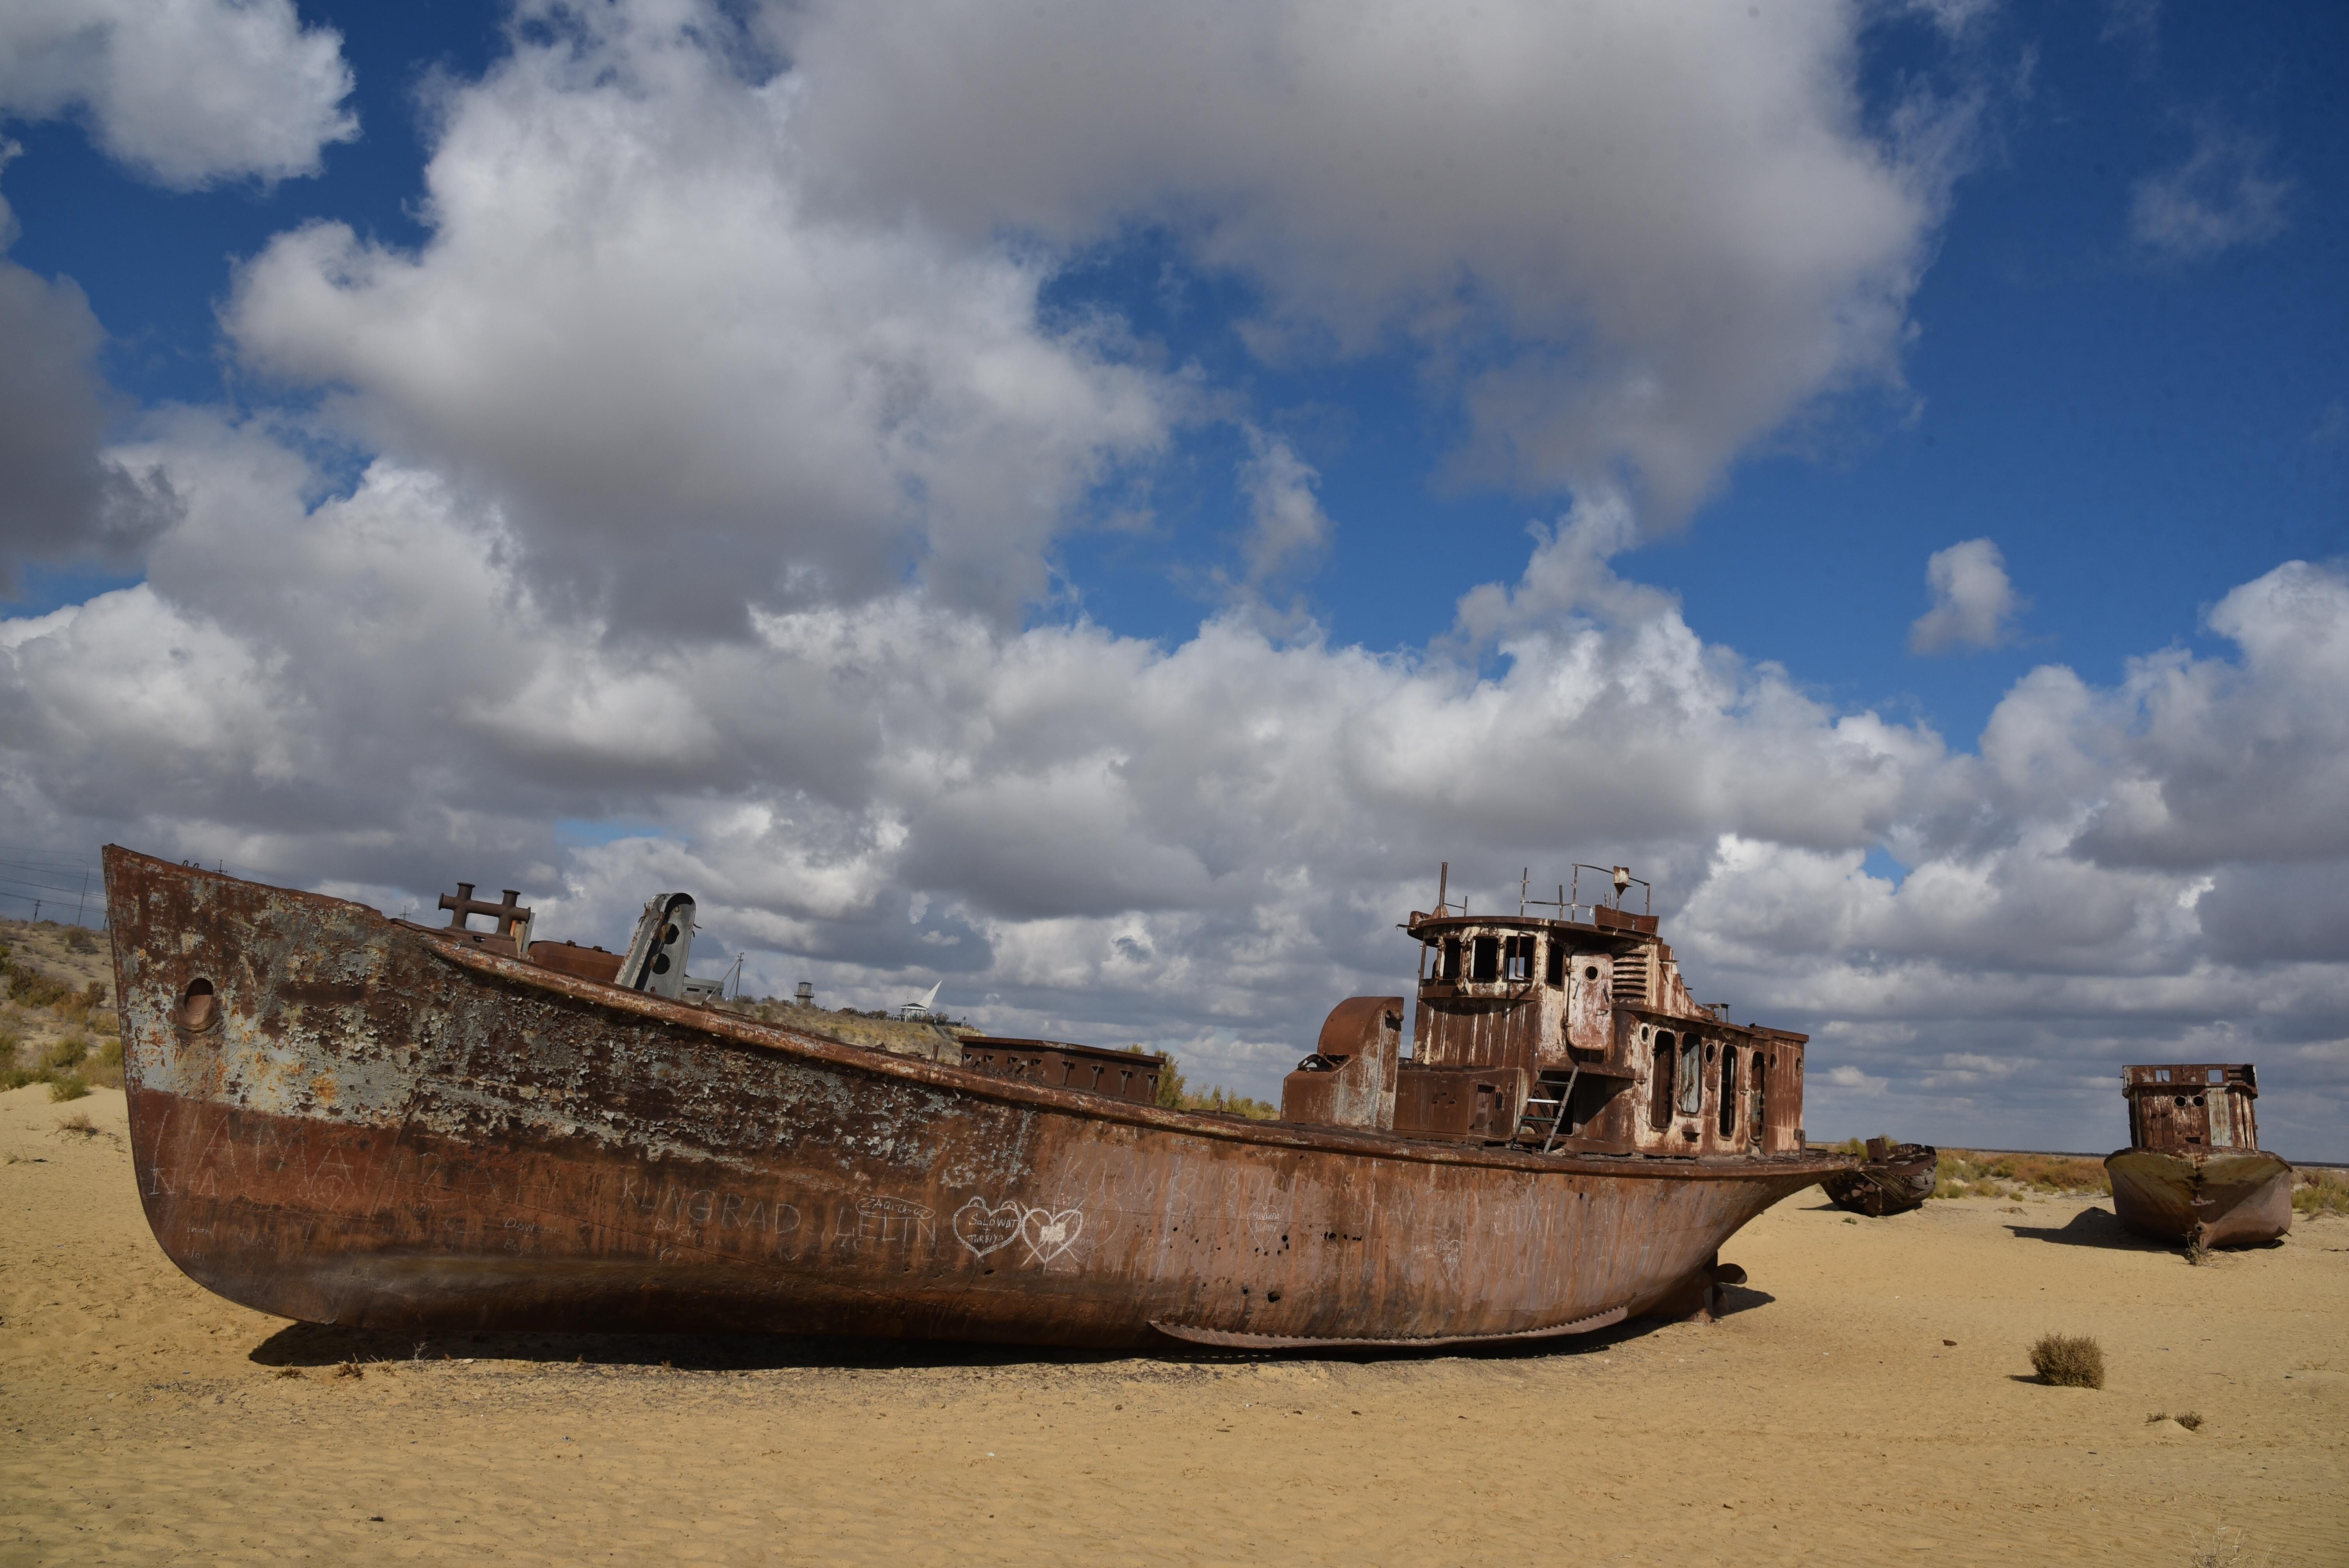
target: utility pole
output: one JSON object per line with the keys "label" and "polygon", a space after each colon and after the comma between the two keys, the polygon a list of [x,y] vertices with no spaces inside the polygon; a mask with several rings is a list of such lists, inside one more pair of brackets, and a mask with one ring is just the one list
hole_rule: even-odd
{"label": "utility pole", "polygon": [[81,893],[78,900],[76,922],[77,926],[82,925],[88,889],[88,872],[86,868],[83,873]]}

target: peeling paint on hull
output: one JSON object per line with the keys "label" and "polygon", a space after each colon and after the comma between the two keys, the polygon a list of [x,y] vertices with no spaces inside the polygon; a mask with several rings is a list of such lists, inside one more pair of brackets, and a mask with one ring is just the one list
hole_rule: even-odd
{"label": "peeling paint on hull", "polygon": [[1700,1304],[1717,1248],[1751,1217],[1850,1161],[1815,1155],[1673,1161],[1574,1157],[1164,1110],[872,1051],[543,970],[335,900],[263,886],[109,848],[106,857],[136,1171],[150,1226],[173,1262],[212,1291],[295,1319],[383,1328],[831,1332],[1117,1347],[1165,1343],[1151,1324],[1254,1339],[1402,1342],[1509,1337]]}

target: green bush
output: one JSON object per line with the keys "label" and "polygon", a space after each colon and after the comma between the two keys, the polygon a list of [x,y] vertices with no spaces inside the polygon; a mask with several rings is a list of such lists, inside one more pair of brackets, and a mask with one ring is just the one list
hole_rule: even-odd
{"label": "green bush", "polygon": [[55,1043],[43,1055],[41,1065],[54,1068],[68,1068],[79,1066],[88,1055],[89,1042],[78,1035]]}
{"label": "green bush", "polygon": [[2030,1360],[2042,1380],[2053,1386],[2102,1388],[2106,1380],[2105,1363],[2099,1345],[2092,1337],[2049,1335],[2043,1336],[2030,1350]]}
{"label": "green bush", "polygon": [[53,1079],[49,1086],[49,1098],[52,1102],[65,1102],[86,1097],[90,1093],[89,1086],[78,1077],[67,1076]]}

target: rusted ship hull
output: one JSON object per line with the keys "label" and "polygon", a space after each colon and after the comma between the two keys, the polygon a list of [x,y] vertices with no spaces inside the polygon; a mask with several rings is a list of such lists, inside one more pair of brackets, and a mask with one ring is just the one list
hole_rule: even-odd
{"label": "rusted ship hull", "polygon": [[1937,1181],[1938,1150],[1929,1146],[1901,1145],[1884,1160],[1869,1159],[1856,1169],[1827,1176],[1821,1183],[1827,1197],[1838,1208],[1877,1218],[1915,1211],[1931,1196]]}
{"label": "rusted ship hull", "polygon": [[499,958],[342,902],[217,876],[110,848],[106,860],[136,1171],[150,1225],[173,1262],[215,1293],[295,1320],[389,1328],[833,1332],[1115,1347],[1180,1338],[1246,1346],[1453,1342],[1567,1333],[1702,1302],[1718,1246],[1763,1209],[1848,1162],[1825,1156],[1671,1161],[1570,1157],[1164,1110],[872,1051]]}
{"label": "rusted ship hull", "polygon": [[2134,1148],[2109,1154],[2105,1162],[2112,1183],[2116,1216],[2132,1231],[2157,1239],[2218,1247],[2253,1245],[2276,1239],[2291,1229],[2292,1167],[2278,1155],[2256,1150],[2177,1153]]}

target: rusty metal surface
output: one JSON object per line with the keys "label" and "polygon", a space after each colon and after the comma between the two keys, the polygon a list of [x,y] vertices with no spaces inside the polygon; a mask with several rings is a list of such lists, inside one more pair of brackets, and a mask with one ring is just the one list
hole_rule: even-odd
{"label": "rusty metal surface", "polygon": [[2221,1149],[2255,1150],[2259,1147],[2255,1104],[2258,1093],[2255,1068],[2248,1063],[2136,1064],[2123,1068],[2123,1088],[2129,1112],[2131,1147],[2179,1152]]}
{"label": "rusty metal surface", "polygon": [[1037,1039],[966,1035],[960,1038],[961,1065],[971,1071],[1096,1094],[1116,1099],[1143,1104],[1155,1104],[1164,1060],[1159,1056]]}
{"label": "rusty metal surface", "polygon": [[1886,1145],[1879,1140],[1869,1140],[1868,1159],[1856,1169],[1828,1176],[1820,1183],[1830,1201],[1839,1208],[1876,1218],[1914,1211],[1930,1198],[1937,1182],[1938,1150],[1931,1146],[1911,1144]]}
{"label": "rusty metal surface", "polygon": [[1588,920],[1563,917],[1586,909],[1558,901],[1561,917],[1456,913],[1440,900],[1437,913],[1414,912],[1404,928],[1423,948],[1413,1054],[1401,1077],[1395,1127],[1458,1137],[1460,1088],[1432,1079],[1413,1086],[1414,1073],[1433,1068],[1485,1074],[1477,1082],[1515,1085],[1518,1112],[1553,1092],[1572,1096],[1573,1136],[1553,1142],[1547,1124],[1519,1128],[1548,1148],[1709,1158],[1799,1151],[1806,1036],[1729,1020],[1723,1006],[1701,1004],[1690,995],[1671,946],[1658,938],[1654,917],[1589,907]]}
{"label": "rusty metal surface", "polygon": [[616,983],[624,954],[592,946],[565,942],[537,941],[531,944],[528,960],[536,965],[606,985]]}
{"label": "rusty metal surface", "polygon": [[1401,1030],[1405,1008],[1402,996],[1350,998],[1334,1007],[1324,1023],[1314,1052],[1284,1079],[1281,1102],[1282,1121],[1384,1129],[1394,1128]]}
{"label": "rusty metal surface", "polygon": [[1618,1308],[1557,1326],[1504,1335],[1438,1336],[1412,1338],[1317,1338],[1206,1330],[1168,1321],[1154,1321],[1152,1327],[1169,1337],[1217,1348],[1263,1350],[1422,1349],[1469,1346],[1495,1346],[1596,1332],[1626,1320],[1625,1309]]}
{"label": "rusty metal surface", "polygon": [[2254,1150],[2184,1153],[2133,1149],[2115,1152],[2104,1161],[2112,1182],[2116,1216],[2131,1230],[2149,1237],[2215,1248],[2251,1245],[2274,1240],[2291,1229],[2292,1167],[2278,1155]]}
{"label": "rusty metal surface", "polygon": [[168,1256],[206,1287],[257,1309],[307,1321],[373,1326],[843,1332],[1106,1346],[1149,1345],[1163,1326],[1279,1339],[1416,1341],[1562,1331],[1596,1316],[1701,1306],[1720,1243],[1763,1209],[1850,1161],[1799,1152],[1725,1159],[1614,1160],[1412,1140],[1371,1130],[1291,1126],[1161,1109],[880,1052],[576,978],[516,960],[464,934],[423,931],[345,902],[246,882],[109,847],[106,862],[136,1173],[148,1219]]}

